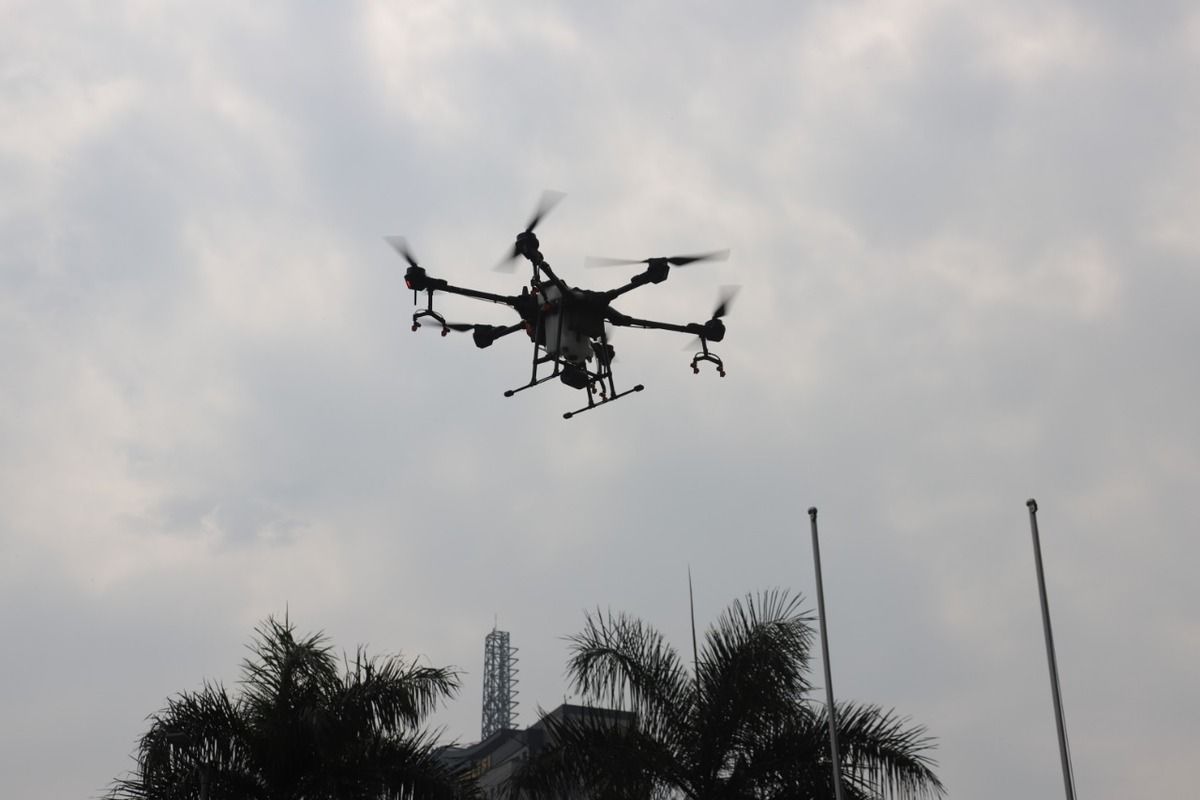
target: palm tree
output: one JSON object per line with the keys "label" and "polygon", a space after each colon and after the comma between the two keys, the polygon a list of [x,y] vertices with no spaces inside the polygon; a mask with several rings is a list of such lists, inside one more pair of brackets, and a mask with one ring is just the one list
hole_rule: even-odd
{"label": "palm tree", "polygon": [[151,726],[139,741],[136,770],[128,777],[114,783],[109,800],[155,800],[244,798],[248,800],[314,800],[320,798],[454,798],[461,784],[433,754],[434,736],[419,727],[427,716],[459,688],[458,673],[452,669],[429,667],[395,657],[373,658],[360,647],[351,661],[344,656],[340,665],[322,633],[298,638],[294,625],[271,618],[257,628],[250,655],[242,664],[241,693],[233,697],[219,684],[205,684],[199,692],[182,692],[151,718]]}
{"label": "palm tree", "polygon": [[[601,713],[572,720],[546,719],[548,744],[509,783],[510,797],[685,798],[696,800],[833,798],[825,708],[805,698],[812,687],[806,676],[813,634],[811,618],[798,612],[800,599],[775,590],[732,603],[708,632],[691,671],[657,631],[630,615],[588,614],[583,632],[572,637],[568,672],[578,693],[590,704],[632,711],[629,724],[615,724]],[[938,797],[944,792],[927,751],[934,745],[923,728],[874,705],[844,704],[837,707],[843,788],[851,800]]]}

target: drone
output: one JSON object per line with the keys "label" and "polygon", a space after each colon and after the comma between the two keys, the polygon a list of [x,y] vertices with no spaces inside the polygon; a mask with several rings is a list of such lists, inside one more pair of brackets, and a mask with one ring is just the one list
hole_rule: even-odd
{"label": "drone", "polygon": [[[727,259],[729,251],[640,259],[588,258],[588,266],[626,266],[645,265],[645,269],[614,290],[596,291],[570,286],[556,274],[542,254],[535,229],[564,195],[558,192],[545,192],[524,230],[518,233],[511,250],[495,269],[511,272],[520,256],[532,265],[531,281],[516,295],[502,295],[454,285],[430,275],[416,260],[402,236],[384,238],[408,264],[404,279],[418,309],[411,318],[414,333],[426,325],[440,330],[441,335],[470,332],[476,346],[485,349],[501,338],[523,330],[533,345],[531,377],[527,383],[504,392],[505,398],[556,378],[569,387],[586,392],[587,405],[562,414],[565,419],[644,390],[642,383],[618,392],[613,377],[614,349],[610,341],[610,328],[621,327],[664,330],[692,335],[700,346],[690,361],[693,373],[699,374],[701,362],[711,363],[722,378],[727,374],[722,359],[708,347],[711,342],[722,342],[726,332],[723,320],[737,289],[725,286],[711,315],[706,321],[680,324],[630,317],[612,306],[613,301],[643,285],[664,283],[673,267]],[[463,296],[511,307],[521,320],[509,326],[449,322],[433,306],[437,292]],[[419,303],[422,292],[427,296],[424,307]]]}

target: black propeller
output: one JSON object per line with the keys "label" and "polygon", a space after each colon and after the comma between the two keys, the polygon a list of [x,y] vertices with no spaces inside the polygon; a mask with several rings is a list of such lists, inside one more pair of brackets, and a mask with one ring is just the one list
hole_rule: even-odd
{"label": "black propeller", "polygon": [[[406,240],[400,236],[388,236],[384,239],[409,264],[404,277],[406,287],[416,292],[427,290],[430,286],[426,272],[419,264],[409,249]],[[417,295],[414,294],[414,302]]]}
{"label": "black propeller", "polygon": [[403,257],[410,266],[414,268],[420,268],[418,263],[408,247],[406,239],[401,236],[386,236],[385,240],[397,253]]}
{"label": "black propeller", "polygon": [[725,334],[725,328],[720,319],[728,314],[734,299],[740,290],[740,285],[728,285],[720,287],[718,294],[718,301],[709,320],[702,326],[696,328],[703,331],[702,335],[688,341],[682,349],[687,350],[692,350],[704,340],[711,341],[721,341]]}
{"label": "black propeller", "polygon": [[[537,206],[525,229],[523,234],[532,234],[535,229],[550,211],[565,197],[565,193],[551,190],[544,190]],[[521,255],[520,236],[509,253],[495,267],[496,271],[512,272],[515,268],[515,260]]]}
{"label": "black propeller", "polygon": [[727,285],[720,287],[718,297],[718,303],[714,310],[711,319],[717,319],[724,317],[729,311],[733,301],[740,290],[740,285]]}
{"label": "black propeller", "polygon": [[442,331],[442,335],[446,335],[447,331],[464,332],[474,330],[477,326],[473,324],[453,323],[443,321],[439,318],[431,315],[425,315],[415,319],[413,330],[415,331],[420,327],[427,325],[431,327]]}
{"label": "black propeller", "polygon": [[613,266],[624,266],[640,264],[645,264],[649,265],[655,262],[662,262],[672,266],[682,266],[694,263],[708,261],[723,261],[729,257],[730,251],[727,249],[706,253],[642,259],[638,260],[601,257],[587,257],[586,266],[590,267]]}
{"label": "black propeller", "polygon": [[540,198],[539,203],[525,230],[526,233],[532,233],[537,226],[546,215],[565,197],[565,193],[559,191],[549,190],[545,190]]}

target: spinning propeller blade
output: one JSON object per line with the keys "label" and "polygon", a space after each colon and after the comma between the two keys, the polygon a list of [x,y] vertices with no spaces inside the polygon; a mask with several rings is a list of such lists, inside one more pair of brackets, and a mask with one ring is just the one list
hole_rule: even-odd
{"label": "spinning propeller blade", "polygon": [[712,319],[717,319],[725,316],[728,312],[734,299],[740,290],[740,286],[736,285],[728,285],[720,287],[718,298],[718,303],[712,314]]}
{"label": "spinning propeller blade", "polygon": [[385,236],[385,240],[397,253],[403,257],[410,266],[419,269],[419,265],[409,249],[405,238],[401,236]]}
{"label": "spinning propeller blade", "polygon": [[730,249],[724,249],[707,253],[690,255],[674,256],[667,259],[668,263],[674,266],[682,266],[693,263],[707,261],[722,261],[727,260],[730,254]]}
{"label": "spinning propeller blade", "polygon": [[626,259],[602,257],[588,256],[585,261],[586,267],[619,266],[626,266],[647,263],[647,260],[640,260]]}
{"label": "spinning propeller blade", "polygon": [[417,324],[418,327],[429,327],[436,330],[442,330],[445,336],[445,331],[466,332],[473,330],[478,326],[474,324],[456,323],[448,322],[444,324],[435,319],[424,317]]}
{"label": "spinning propeller blade", "polygon": [[[537,206],[523,233],[532,233],[550,211],[565,197],[565,193],[558,191],[544,190]],[[515,271],[515,261],[521,253],[518,247],[515,243],[509,253],[493,268],[497,271],[510,272]]]}
{"label": "spinning propeller blade", "polygon": [[548,213],[565,197],[565,193],[559,191],[549,190],[545,190],[540,199],[538,205],[525,230],[526,233],[531,233]]}
{"label": "spinning propeller blade", "polygon": [[[718,298],[718,302],[709,320],[719,319],[727,315],[732,306],[733,302],[741,287],[738,285],[727,285],[719,287]],[[682,350],[693,350],[702,342],[701,337],[698,336],[690,340],[683,346]]]}
{"label": "spinning propeller blade", "polygon": [[704,261],[723,261],[729,257],[730,251],[726,249],[706,253],[665,257],[657,257],[637,260],[601,257],[588,257],[585,262],[587,267],[618,266],[624,266],[640,264],[650,264],[655,261],[664,261],[671,266],[681,266]]}

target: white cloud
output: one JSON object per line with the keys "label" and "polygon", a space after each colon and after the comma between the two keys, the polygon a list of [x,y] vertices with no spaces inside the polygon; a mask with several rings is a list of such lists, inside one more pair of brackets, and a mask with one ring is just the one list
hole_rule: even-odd
{"label": "white cloud", "polygon": [[1056,5],[1027,7],[999,4],[984,7],[981,12],[972,15],[980,29],[984,46],[979,58],[986,68],[999,71],[1005,79],[1024,86],[1060,79],[1063,73],[1084,74],[1103,68],[1110,55],[1107,51],[1111,46],[1101,26],[1090,20],[1085,10]]}
{"label": "white cloud", "polygon": [[545,9],[538,13],[513,9],[501,19],[452,1],[406,6],[372,0],[364,4],[355,22],[368,59],[366,70],[369,79],[379,84],[379,102],[396,118],[420,126],[430,137],[451,136],[455,141],[478,134],[499,120],[490,120],[472,102],[473,79],[465,59],[505,62],[517,57],[523,50],[538,51],[548,49],[556,54],[569,54],[578,47],[577,34]]}
{"label": "white cloud", "polygon": [[955,333],[969,336],[980,315],[1029,307],[1050,314],[1064,314],[1079,320],[1092,319],[1116,311],[1121,287],[1120,273],[1110,262],[1102,244],[1095,239],[1056,242],[1046,251],[1034,255],[1029,264],[1011,263],[1012,256],[998,251],[996,245],[974,240],[948,240],[943,238],[926,241],[907,261],[913,271],[927,273],[948,292],[947,306],[961,312],[960,327]]}

